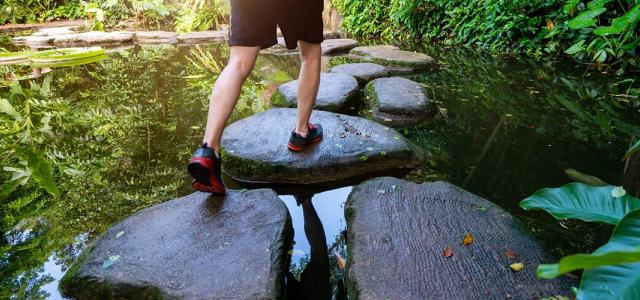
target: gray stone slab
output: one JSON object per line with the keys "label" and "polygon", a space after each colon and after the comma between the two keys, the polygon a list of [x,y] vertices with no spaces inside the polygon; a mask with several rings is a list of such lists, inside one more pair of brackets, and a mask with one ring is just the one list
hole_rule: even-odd
{"label": "gray stone slab", "polygon": [[357,47],[351,50],[350,54],[355,57],[364,61],[399,67],[409,68],[415,71],[427,69],[436,65],[435,59],[425,54],[416,52],[404,51],[395,46],[387,45],[376,45],[374,46],[367,46]]}
{"label": "gray stone slab", "polygon": [[[342,112],[348,109],[357,96],[359,86],[357,80],[353,77],[349,75],[337,73],[321,73],[320,85],[316,99],[316,103],[315,108],[321,110],[337,112]],[[296,107],[297,103],[297,97],[298,79],[281,85],[271,98],[273,106],[284,107]]]}
{"label": "gray stone slab", "polygon": [[285,205],[272,190],[263,189],[243,192],[231,191],[224,197],[198,193],[150,207],[135,214],[107,230],[67,273],[61,282],[61,290],[65,296],[77,299],[278,299],[282,298],[287,252],[291,245],[293,233],[289,214]]}
{"label": "gray stone slab", "polygon": [[295,124],[296,109],[272,109],[231,124],[225,129],[222,140],[223,152],[223,171],[238,181],[249,183],[267,183],[271,186],[319,186],[336,187],[356,183],[361,180],[385,174],[398,174],[406,172],[421,164],[423,160],[422,152],[414,145],[394,130],[366,119],[322,111],[314,111],[310,122],[322,125],[324,133],[324,140],[300,153],[289,151],[286,146]]}
{"label": "gray stone slab", "polygon": [[352,49],[358,46],[358,41],[351,39],[325,39],[321,45],[323,55],[327,55],[339,53],[343,52],[347,52]]}
{"label": "gray stone slab", "polygon": [[93,31],[89,32],[72,34],[58,36],[52,41],[56,46],[75,45],[106,45],[104,46],[133,43],[134,35],[130,32],[111,32]]}
{"label": "gray stone slab", "polygon": [[383,66],[378,64],[370,63],[352,63],[348,64],[337,65],[328,71],[331,73],[337,73],[346,74],[355,77],[358,81],[361,86],[372,80],[378,78],[382,77],[386,77],[388,73],[387,69]]}
{"label": "gray stone slab", "polygon": [[429,119],[432,115],[431,103],[423,86],[418,83],[408,79],[400,77],[392,77],[388,78],[380,78],[372,81],[365,87],[365,96],[367,104],[375,120],[385,125],[393,127],[403,127],[419,125]]}
{"label": "gray stone slab", "polygon": [[135,32],[135,42],[138,44],[175,44],[177,41],[177,35],[175,32],[157,31],[152,31],[150,32]]}
{"label": "gray stone slab", "polygon": [[[536,266],[541,263],[549,263],[555,261],[537,240],[533,238],[520,222],[498,206],[448,183],[441,182],[417,184],[389,177],[367,181],[354,188],[345,205],[345,214],[348,231],[347,239],[349,256],[347,270],[349,299],[536,299],[561,295],[571,297],[571,287],[578,284],[576,280],[566,277],[553,280],[538,279],[535,275]],[[510,265],[517,262],[525,263],[524,268],[518,272],[511,269]],[[464,236],[469,233],[473,235],[474,242],[469,245],[463,245]],[[443,256],[443,250],[450,246],[454,253],[449,257]],[[505,253],[508,249],[517,255],[516,259],[509,258]]]}

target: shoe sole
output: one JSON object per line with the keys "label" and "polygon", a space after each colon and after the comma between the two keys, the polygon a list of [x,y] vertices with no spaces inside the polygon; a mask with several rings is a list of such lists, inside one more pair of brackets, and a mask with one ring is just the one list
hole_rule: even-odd
{"label": "shoe sole", "polygon": [[301,146],[296,146],[290,143],[287,144],[288,149],[294,152],[299,152],[305,148],[314,144],[322,140],[322,136],[320,137],[318,137],[313,140],[309,144]]}
{"label": "shoe sole", "polygon": [[192,185],[195,189],[199,191],[212,193],[217,194],[223,194],[227,191],[224,187],[220,187],[211,183],[211,175],[208,168],[203,164],[205,163],[197,159],[192,159],[188,166],[188,172],[194,180]]}

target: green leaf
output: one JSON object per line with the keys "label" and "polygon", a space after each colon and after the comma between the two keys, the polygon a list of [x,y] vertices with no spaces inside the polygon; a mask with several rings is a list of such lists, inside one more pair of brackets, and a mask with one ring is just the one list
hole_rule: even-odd
{"label": "green leaf", "polygon": [[20,114],[18,113],[7,99],[0,99],[0,112],[1,112],[8,115],[16,120],[20,120],[21,118]]}
{"label": "green leaf", "polygon": [[580,2],[580,0],[569,0],[563,7],[563,11],[565,14],[569,14],[573,8],[575,8]]}
{"label": "green leaf", "polygon": [[630,157],[636,153],[640,151],[640,140],[638,140],[629,150],[625,155],[624,158],[626,159]]}
{"label": "green leaf", "polygon": [[[640,299],[640,263],[626,263],[626,264],[597,267],[584,270],[579,290],[576,299]],[[624,217],[616,228],[609,242],[592,253],[598,255],[610,252],[619,251],[637,251],[640,244],[640,210],[635,210]]]}
{"label": "green leaf", "polygon": [[606,12],[606,8],[596,8],[594,9],[590,9],[580,14],[571,20],[568,21],[568,27],[575,30],[589,27],[596,25],[596,17],[605,12]]}
{"label": "green leaf", "polygon": [[609,184],[597,177],[587,174],[582,173],[574,169],[565,169],[564,171],[567,175],[570,178],[575,181],[590,185],[591,186],[608,186]]}
{"label": "green leaf", "polygon": [[636,4],[635,6],[626,12],[623,16],[616,18],[612,20],[611,26],[603,27],[599,27],[594,30],[593,33],[600,36],[605,36],[611,34],[619,34],[623,32],[627,28],[633,27],[637,24],[640,19],[640,4]]}
{"label": "green leaf", "polygon": [[613,0],[593,0],[588,3],[587,6],[590,10],[599,9],[603,8],[605,5],[612,1]]}
{"label": "green leaf", "polygon": [[49,162],[39,153],[32,153],[34,152],[28,154],[28,167],[31,171],[31,175],[34,180],[39,183],[40,187],[44,188],[47,192],[57,197],[60,194],[56,184],[53,178],[51,166]]}
{"label": "green leaf", "polygon": [[565,51],[566,54],[573,55],[579,52],[584,51],[584,48],[585,40],[581,40],[579,41],[566,50]]}
{"label": "green leaf", "polygon": [[612,193],[614,187],[610,186],[600,187],[595,187],[579,183],[572,183],[559,188],[554,188],[542,189],[520,203],[521,207],[526,210],[534,210],[538,209],[546,211],[557,219],[578,219],[589,222],[601,222],[615,225],[629,212],[640,208],[640,200],[628,195],[618,198],[613,198]]}
{"label": "green leaf", "polygon": [[586,269],[604,266],[608,266],[629,263],[640,262],[640,249],[633,251],[615,251],[598,254],[578,254],[564,257],[556,264],[547,264],[539,265],[536,271],[536,275],[541,278],[552,279],[564,274],[581,269]]}

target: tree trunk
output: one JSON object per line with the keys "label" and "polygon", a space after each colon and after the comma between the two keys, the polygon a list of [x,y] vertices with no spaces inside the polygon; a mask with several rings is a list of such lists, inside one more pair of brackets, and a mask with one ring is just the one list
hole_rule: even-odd
{"label": "tree trunk", "polygon": [[626,165],[625,170],[623,178],[623,185],[628,194],[636,197],[640,197],[640,153],[636,153],[629,158]]}

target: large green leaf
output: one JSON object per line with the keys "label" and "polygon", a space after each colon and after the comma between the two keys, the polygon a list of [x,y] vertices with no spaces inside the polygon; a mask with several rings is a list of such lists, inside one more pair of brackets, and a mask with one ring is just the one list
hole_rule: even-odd
{"label": "large green leaf", "polygon": [[0,112],[8,115],[17,120],[21,119],[21,117],[19,113],[18,113],[7,99],[0,99]]}
{"label": "large green leaf", "polygon": [[559,188],[549,188],[540,190],[520,203],[520,206],[526,210],[533,210],[538,209],[547,211],[557,219],[563,219],[574,218],[589,222],[601,222],[615,225],[629,212],[640,208],[640,200],[625,194],[624,196],[615,198],[613,195],[614,187],[610,186],[600,187],[595,187],[580,183],[572,183]]}
{"label": "large green leaf", "polygon": [[563,6],[563,10],[565,14],[569,14],[573,8],[574,9],[580,2],[580,0],[570,0]]}
{"label": "large green leaf", "polygon": [[[640,299],[640,263],[627,263],[627,264],[604,266],[584,270],[577,298],[583,300],[597,299],[630,300]],[[609,242],[598,249],[592,254],[596,255],[616,251],[630,251],[637,250],[640,243],[640,209],[630,213],[622,219],[616,228]]]}
{"label": "large green leaf", "polygon": [[635,251],[615,251],[598,254],[578,254],[564,257],[556,264],[547,264],[539,265],[536,271],[536,275],[541,278],[552,279],[564,274],[581,269],[587,269],[596,267],[622,264],[640,262],[640,249],[636,249]]}
{"label": "large green leaf", "polygon": [[638,140],[629,150],[625,155],[626,156],[623,158],[628,158],[635,154],[636,153],[640,151],[640,140]]}
{"label": "large green leaf", "polygon": [[52,195],[57,196],[60,194],[56,184],[53,178],[51,166],[49,162],[39,153],[34,153],[32,152],[28,154],[28,167],[31,171],[31,175],[33,179],[39,183],[39,185]]}
{"label": "large green leaf", "polygon": [[580,14],[571,20],[568,21],[568,27],[575,30],[593,26],[597,25],[596,24],[596,17],[605,12],[606,12],[606,8],[597,8],[593,9],[590,9]]}
{"label": "large green leaf", "polygon": [[635,6],[626,12],[623,16],[613,19],[611,26],[603,27],[598,27],[592,32],[597,35],[603,36],[611,34],[618,34],[623,32],[627,28],[634,27],[640,20],[640,4],[636,4]]}

